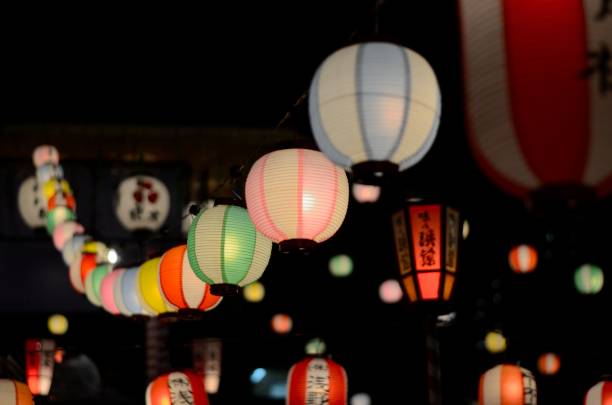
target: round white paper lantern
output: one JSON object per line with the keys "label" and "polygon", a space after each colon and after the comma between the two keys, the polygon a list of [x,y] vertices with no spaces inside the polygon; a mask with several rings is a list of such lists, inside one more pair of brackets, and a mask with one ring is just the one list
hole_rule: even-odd
{"label": "round white paper lantern", "polygon": [[46,200],[42,196],[41,190],[34,176],[30,176],[23,181],[20,186],[18,192],[18,206],[21,217],[27,226],[31,228],[37,228],[45,226],[47,213],[46,208]]}
{"label": "round white paper lantern", "polygon": [[162,227],[168,216],[170,208],[170,195],[168,189],[164,183],[155,177],[147,176],[132,176],[123,180],[118,187],[117,196],[116,214],[119,221],[124,228],[130,231],[142,230],[157,231]]}

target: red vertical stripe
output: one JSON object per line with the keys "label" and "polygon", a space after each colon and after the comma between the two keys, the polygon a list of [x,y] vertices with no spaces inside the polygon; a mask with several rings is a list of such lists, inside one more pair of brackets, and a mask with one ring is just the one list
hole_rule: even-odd
{"label": "red vertical stripe", "polygon": [[303,191],[304,181],[304,151],[301,149],[297,149],[298,157],[297,189],[297,199],[298,197],[297,206],[297,238],[303,238],[303,213],[304,195]]}
{"label": "red vertical stripe", "polygon": [[307,359],[299,362],[291,368],[288,378],[288,388],[287,405],[297,405],[304,404],[306,399],[306,374],[307,364],[311,360]]}
{"label": "red vertical stripe", "polygon": [[343,368],[339,365],[331,360],[327,360],[328,365],[329,369],[329,405],[345,405],[347,402],[347,381],[345,373]]}
{"label": "red vertical stripe", "polygon": [[602,395],[601,402],[602,400],[602,405],[612,405],[612,382],[608,382],[610,381],[604,383],[602,391]]}
{"label": "red vertical stripe", "polygon": [[580,182],[583,174],[588,153],[588,140],[590,135],[588,82],[579,76],[586,66],[586,30],[582,0],[503,0],[508,76],[513,119],[518,140],[528,163],[541,181],[545,183]]}
{"label": "red vertical stripe", "polygon": [[205,390],[203,377],[191,372],[185,372],[184,374],[187,376],[190,382],[194,399],[194,405],[209,405],[207,394]]}

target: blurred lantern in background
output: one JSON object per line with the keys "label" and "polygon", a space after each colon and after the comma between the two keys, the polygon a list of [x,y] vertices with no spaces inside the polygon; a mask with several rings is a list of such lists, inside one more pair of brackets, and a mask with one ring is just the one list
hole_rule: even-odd
{"label": "blurred lantern in background", "polygon": [[243,295],[245,299],[249,302],[256,303],[260,302],[264,299],[265,295],[265,289],[264,285],[260,282],[257,281],[245,286],[243,289]]}
{"label": "blurred lantern in background", "polygon": [[116,304],[115,294],[115,290],[120,276],[126,269],[117,269],[110,272],[104,276],[101,282],[100,290],[100,294],[102,306],[106,311],[114,315],[118,315],[120,312]]}
{"label": "blurred lantern in background", "polygon": [[532,373],[528,370],[517,366],[504,364],[505,365],[499,365],[487,371],[481,376],[479,388],[479,405],[497,405],[501,404],[524,405],[537,405],[537,394],[536,383]]}
{"label": "blurred lantern in background", "polygon": [[125,272],[121,272],[115,286],[115,304],[122,315],[128,316],[153,315],[147,311],[141,306],[138,290],[138,276],[139,268],[137,267],[125,269]]}
{"label": "blurred lantern in background", "polygon": [[45,184],[49,181],[53,179],[62,179],[64,176],[63,168],[59,165],[49,163],[41,166],[37,168],[36,173],[36,179],[38,184],[40,188],[41,194],[44,197],[42,190]]}
{"label": "blurred lantern in background", "polygon": [[602,381],[597,384],[591,388],[590,388],[585,397],[584,405],[609,405],[612,401],[612,381]]}
{"label": "blurred lantern in background", "polygon": [[85,293],[84,281],[89,273],[94,270],[97,264],[96,255],[93,253],[86,253],[78,252],[69,267],[69,276],[71,284],[76,291],[82,294]]}
{"label": "blurred lantern in background", "polygon": [[207,339],[198,339],[193,342],[193,362],[194,370],[199,374],[203,375],[205,388],[206,392],[210,394],[214,394],[218,392],[220,383],[222,351],[222,342],[218,339],[209,338]]}
{"label": "blurred lantern in background", "polygon": [[379,296],[382,302],[388,304],[392,304],[401,301],[403,294],[401,287],[398,281],[394,279],[390,279],[383,282],[379,287]]}
{"label": "blurred lantern in background", "polygon": [[354,395],[353,395],[350,400],[350,405],[371,405],[371,397],[366,393],[358,393]]}
{"label": "blurred lantern in background", "polygon": [[43,197],[35,177],[31,176],[22,181],[18,191],[18,207],[21,217],[27,226],[31,228],[37,228],[45,226],[46,222],[47,212],[46,201]]}
{"label": "blurred lantern in background", "polygon": [[208,405],[209,403],[201,376],[189,371],[174,372],[160,376],[151,382],[147,387],[145,396],[146,400],[146,405]]}
{"label": "blurred lantern in background", "polygon": [[191,267],[187,255],[187,249],[186,245],[180,245],[169,250],[164,253],[160,260],[159,267],[159,281],[162,294],[166,304],[170,308],[177,310],[192,309],[202,311],[207,311],[213,309],[220,303],[222,298],[211,294],[209,285],[205,283],[196,276]]}
{"label": "blurred lantern in background", "polygon": [[557,374],[559,370],[561,365],[559,356],[554,353],[543,353],[538,359],[538,368],[539,372],[543,375],[547,375],[549,376]]}
{"label": "blurred lantern in background", "polygon": [[97,263],[104,263],[108,262],[109,248],[102,242],[97,241],[93,240],[89,240],[83,244],[82,249],[81,249],[83,253],[91,254],[95,254],[95,259]]}
{"label": "blurred lantern in background", "polygon": [[380,196],[381,192],[380,186],[363,184],[357,183],[352,184],[352,194],[355,200],[360,203],[373,203],[377,202]]}
{"label": "blurred lantern in background", "polygon": [[349,46],[337,51],[327,58],[317,70],[309,91],[309,111],[312,130],[319,148],[335,163],[353,172],[355,179],[360,182],[371,182],[385,174],[407,169],[420,161],[430,148],[437,134],[441,108],[440,93],[435,74],[426,60],[414,51],[391,43],[369,42]]}
{"label": "blurred lantern in background", "polygon": [[[65,179],[57,178],[53,178],[44,183],[42,190],[44,196],[47,201],[54,197],[55,195],[59,194],[65,196],[72,196],[73,192],[69,184]],[[65,201],[64,204],[58,204],[61,205],[67,205]],[[48,207],[49,210],[53,207]]]}
{"label": "blurred lantern in background", "polygon": [[102,264],[97,266],[91,271],[87,275],[85,279],[84,285],[85,289],[85,293],[89,302],[96,306],[102,306],[101,295],[101,289],[102,281],[112,270],[112,265],[108,264]]}
{"label": "blurred lantern in background", "polygon": [[68,221],[63,223],[56,226],[53,232],[53,242],[56,249],[61,251],[67,242],[67,241],[71,239],[77,234],[81,234],[85,231],[84,227],[80,224],[76,222],[72,221]]}
{"label": "blurred lantern in background", "polygon": [[33,398],[28,386],[18,381],[6,379],[0,379],[0,403],[3,405],[34,405]]}
{"label": "blurred lantern in background", "polygon": [[121,225],[126,229],[130,231],[142,230],[157,231],[162,227],[168,216],[170,209],[170,194],[165,184],[157,178],[149,176],[134,176],[124,179],[119,185],[116,198],[117,203],[116,208],[116,215]]}
{"label": "blurred lantern in background", "polygon": [[202,202],[192,201],[187,204],[183,209],[182,218],[181,229],[183,234],[187,235],[194,219],[198,213],[206,209],[212,208],[214,205],[214,200],[208,199]]}
{"label": "blurred lantern in background", "polygon": [[279,334],[288,334],[292,330],[293,324],[293,319],[288,315],[283,313],[274,315],[271,321],[271,324],[273,331]]}
{"label": "blurred lantern in background", "polygon": [[64,315],[60,314],[53,314],[48,318],[47,325],[50,332],[55,335],[63,335],[67,332],[69,324],[67,319]]}
{"label": "blurred lantern in background", "polygon": [[530,245],[522,244],[512,248],[509,253],[508,260],[510,268],[516,273],[529,273],[534,271],[538,263],[538,254],[536,249]]}
{"label": "blurred lantern in background", "polygon": [[324,354],[326,351],[326,345],[324,341],[320,338],[313,338],[306,343],[305,347],[305,351],[307,355],[315,356]]}
{"label": "blurred lantern in background", "polygon": [[336,405],[347,405],[348,397],[348,380],[344,368],[334,361],[328,358],[312,357],[307,357],[291,367],[288,378],[287,388],[288,390],[286,404],[291,405],[323,404]]}
{"label": "blurred lantern in background", "polygon": [[501,333],[503,332],[496,330],[487,332],[485,336],[484,343],[486,349],[489,353],[496,354],[501,353],[505,351],[507,347],[507,342],[506,337]]}
{"label": "blurred lantern in background", "polygon": [[289,252],[312,249],[319,243],[331,238],[341,226],[347,211],[349,195],[348,180],[343,170],[336,166],[320,152],[307,149],[285,149],[269,153],[258,159],[252,167],[247,178],[245,191],[248,212],[258,230],[275,243],[279,243],[281,251]]}
{"label": "blurred lantern in background", "polygon": [[590,264],[585,264],[576,269],[574,278],[576,289],[582,294],[589,295],[598,293],[602,290],[604,283],[604,274],[600,267]]}
{"label": "blurred lantern in background", "polygon": [[46,222],[47,231],[51,236],[54,231],[56,226],[60,224],[68,221],[72,221],[76,220],[76,215],[73,211],[66,207],[62,206],[59,206],[47,212],[47,224]]}
{"label": "blurred lantern in background", "polygon": [[462,236],[465,241],[468,237],[470,233],[470,225],[468,220],[466,218],[463,222],[462,231]]}
{"label": "blurred lantern in background", "polygon": [[77,256],[81,251],[84,244],[92,238],[88,235],[76,234],[63,245],[62,254],[65,264],[69,266],[76,260]]}
{"label": "blurred lantern in background", "polygon": [[36,168],[46,164],[59,164],[60,157],[58,150],[54,146],[50,145],[41,145],[36,147],[32,155],[32,159],[33,163]]}
{"label": "blurred lantern in background", "polygon": [[219,205],[200,212],[194,220],[188,235],[187,244],[188,259],[192,269],[203,282],[210,284],[212,293],[216,295],[236,295],[239,291],[239,287],[247,285],[259,279],[266,268],[271,254],[271,241],[257,231],[246,209],[231,205]]}
{"label": "blurred lantern in background", "polygon": [[440,204],[409,204],[394,214],[392,220],[398,264],[404,288],[411,302],[420,301],[448,301],[452,293],[458,268],[458,261],[460,230],[460,215],[457,210]]}
{"label": "blurred lantern in background", "polygon": [[33,395],[38,395],[45,396],[49,393],[53,376],[54,366],[55,341],[47,339],[28,339],[26,342],[26,376],[29,389]]}
{"label": "blurred lantern in background", "polygon": [[166,303],[163,297],[159,283],[159,264],[162,258],[155,258],[147,261],[140,266],[138,270],[137,285],[137,291],[140,304],[145,311],[156,315],[167,312],[174,311]]}
{"label": "blurred lantern in background", "polygon": [[352,274],[353,268],[353,262],[350,256],[344,254],[340,254],[332,257],[329,261],[329,269],[332,276],[337,277],[346,277]]}

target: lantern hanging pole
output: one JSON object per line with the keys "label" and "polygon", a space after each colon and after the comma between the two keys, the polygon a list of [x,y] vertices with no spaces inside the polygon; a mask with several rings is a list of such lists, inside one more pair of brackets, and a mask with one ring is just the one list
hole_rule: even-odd
{"label": "lantern hanging pole", "polygon": [[436,328],[437,320],[437,316],[427,314],[424,319],[423,326],[424,324],[426,353],[427,371],[427,384],[428,392],[427,396],[429,405],[442,405],[442,393],[440,361],[440,350],[438,334]]}

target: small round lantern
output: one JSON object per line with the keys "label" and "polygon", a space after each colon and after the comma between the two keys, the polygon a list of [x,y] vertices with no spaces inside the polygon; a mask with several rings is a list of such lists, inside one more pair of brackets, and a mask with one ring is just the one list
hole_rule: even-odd
{"label": "small round lantern", "polygon": [[100,294],[102,306],[106,311],[114,315],[121,314],[116,304],[115,295],[115,290],[117,286],[118,281],[120,280],[120,276],[125,269],[118,269],[108,273],[102,280],[100,288]]}
{"label": "small round lantern", "polygon": [[289,315],[285,314],[277,314],[273,316],[271,321],[271,325],[274,332],[282,335],[287,334],[292,330],[293,326],[293,320]]}
{"label": "small round lantern", "polygon": [[147,261],[140,266],[138,271],[137,286],[137,291],[140,304],[145,310],[147,313],[158,314],[172,311],[163,298],[159,282],[159,268],[160,258],[155,258]]}
{"label": "small round lantern", "polygon": [[54,146],[50,145],[41,145],[36,148],[33,153],[32,157],[33,163],[36,168],[46,164],[59,164],[60,157],[58,150]]}
{"label": "small round lantern", "polygon": [[256,161],[249,173],[246,183],[246,201],[249,214],[258,230],[274,242],[279,243],[281,251],[308,250],[333,236],[340,227],[345,217],[348,205],[349,193],[348,181],[345,172],[331,162],[321,152],[305,149],[287,149],[273,152],[265,155]]}
{"label": "small round lantern", "polygon": [[375,203],[379,199],[381,192],[380,186],[355,183],[352,186],[352,194],[355,200],[360,203]]}
{"label": "small round lantern", "polygon": [[47,339],[28,339],[26,342],[26,376],[29,389],[32,394],[44,396],[48,395],[50,390],[53,377],[54,367],[55,341]]}
{"label": "small round lantern", "polygon": [[117,308],[121,314],[126,316],[143,315],[149,315],[141,305],[138,293],[138,272],[139,268],[135,267],[133,268],[129,268],[124,271],[120,271],[119,278],[115,286],[115,301]]}
{"label": "small round lantern", "polygon": [[352,258],[348,255],[344,254],[340,254],[332,257],[329,261],[328,267],[331,274],[335,277],[347,277],[352,274],[353,268],[353,262]]}
{"label": "small round lantern", "polygon": [[584,264],[576,270],[574,278],[576,289],[582,294],[589,295],[598,293],[602,290],[604,283],[604,274],[600,267],[590,264]]}
{"label": "small round lantern", "polygon": [[215,308],[220,302],[222,298],[210,293],[210,286],[198,278],[193,271],[189,263],[186,245],[181,245],[167,251],[161,258],[159,266],[159,281],[163,298],[168,306],[174,309],[193,309],[203,311],[207,311]]}
{"label": "small round lantern", "polygon": [[47,214],[47,209],[46,204],[36,180],[33,176],[30,176],[21,183],[18,192],[18,206],[21,217],[28,227],[33,228],[44,227]]}
{"label": "small round lantern", "polygon": [[328,358],[312,357],[308,357],[292,366],[289,372],[288,381],[287,405],[305,405],[313,403],[335,405],[347,405],[348,397],[348,380],[344,368],[334,361]]}
{"label": "small round lantern", "polygon": [[90,235],[76,234],[64,244],[62,251],[62,256],[64,261],[66,265],[70,266],[76,258],[81,251],[85,243],[91,239]]}
{"label": "small round lantern", "polygon": [[96,267],[97,263],[95,254],[78,252],[69,267],[69,276],[71,284],[76,291],[82,294],[85,294],[85,287],[84,283],[87,275]]}
{"label": "small round lantern", "polygon": [[73,195],[72,190],[68,182],[64,179],[53,178],[44,183],[42,191],[43,191],[43,195],[47,200],[51,199],[54,195],[58,194],[67,195]]}
{"label": "small round lantern", "polygon": [[91,254],[95,255],[97,262],[107,262],[109,250],[108,246],[102,242],[92,240],[88,240],[82,247],[82,252]]}
{"label": "small round lantern", "polygon": [[584,405],[608,405],[612,403],[612,381],[601,381],[590,389],[589,390],[586,395]]}
{"label": "small round lantern", "polygon": [[56,249],[61,251],[65,245],[67,241],[71,239],[76,234],[81,234],[85,231],[84,227],[80,224],[74,221],[68,221],[63,223],[56,226],[53,232],[53,242]]}
{"label": "small round lantern", "polygon": [[206,393],[202,376],[189,371],[174,372],[160,376],[151,382],[146,390],[146,405],[209,405],[208,398]]}
{"label": "small round lantern", "polygon": [[533,247],[529,245],[522,244],[515,247],[511,249],[510,253],[508,258],[511,269],[516,273],[529,273],[534,271],[538,263],[538,255],[537,250]]}
{"label": "small round lantern", "polygon": [[487,371],[481,376],[479,390],[479,405],[497,405],[501,404],[524,405],[536,405],[537,401],[537,392],[535,379],[530,371],[517,366],[504,364],[505,365],[499,365]]}
{"label": "small round lantern", "polygon": [[398,281],[394,279],[389,279],[380,284],[379,289],[379,297],[383,303],[388,304],[392,304],[401,301],[403,296],[403,292],[401,287]]}
{"label": "small round lantern", "polygon": [[33,398],[28,386],[18,381],[7,379],[0,379],[0,403],[7,405],[34,405]]}
{"label": "small round lantern", "polygon": [[63,335],[67,332],[69,324],[67,319],[64,315],[60,314],[53,314],[48,318],[47,325],[50,332],[55,335]]}
{"label": "small round lantern", "polygon": [[211,285],[211,292],[215,295],[234,295],[238,293],[240,287],[251,283],[259,279],[266,268],[271,254],[271,242],[257,231],[246,210],[238,206],[224,205],[219,205],[200,212],[193,222],[189,232],[187,249],[189,262],[196,275],[204,282]]}
{"label": "small round lantern", "polygon": [[103,264],[96,267],[91,271],[87,275],[84,283],[86,296],[91,303],[96,306],[102,306],[101,295],[101,290],[102,281],[112,270],[112,265],[108,264]]}
{"label": "small round lantern", "polygon": [[435,73],[425,59],[414,51],[394,44],[381,42],[368,42],[349,46],[337,51],[326,59],[318,69],[311,84],[309,95],[309,111],[312,130],[319,148],[335,163],[354,173],[357,179],[369,181],[384,174],[404,170],[418,163],[429,150],[435,139],[440,119],[441,97]]}
{"label": "small round lantern", "polygon": [[543,353],[538,359],[538,368],[539,372],[543,375],[551,376],[557,374],[559,370],[561,365],[559,356],[554,353]]}
{"label": "small round lantern", "polygon": [[73,211],[68,208],[64,206],[59,206],[48,212],[47,217],[47,231],[51,236],[54,231],[56,226],[62,223],[69,221],[76,221],[76,215]]}
{"label": "small round lantern", "polygon": [[496,354],[501,353],[505,351],[507,347],[507,341],[506,337],[501,333],[503,332],[496,330],[492,330],[494,331],[490,331],[485,335],[484,344],[487,351],[492,354]]}
{"label": "small round lantern", "polygon": [[263,301],[265,294],[265,286],[261,283],[256,281],[256,282],[246,285],[243,289],[243,295],[245,300],[249,302],[256,303]]}

